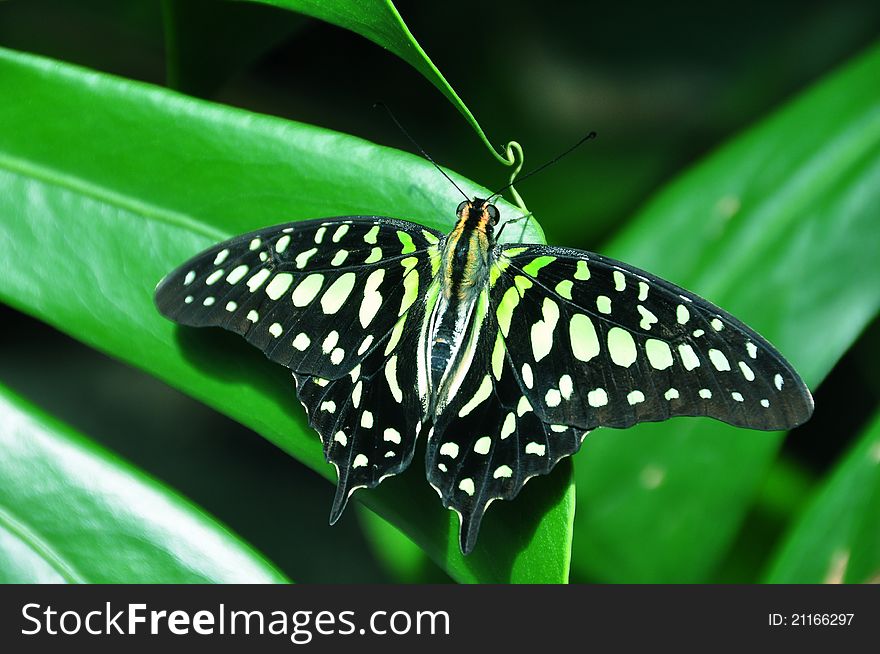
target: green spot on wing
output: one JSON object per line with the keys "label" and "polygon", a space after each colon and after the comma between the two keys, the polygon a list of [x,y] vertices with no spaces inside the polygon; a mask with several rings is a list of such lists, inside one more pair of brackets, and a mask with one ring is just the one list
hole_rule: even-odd
{"label": "green spot on wing", "polygon": [[537,277],[540,270],[544,267],[550,264],[556,260],[556,257],[550,256],[539,256],[534,259],[527,265],[522,270],[533,277]]}
{"label": "green spot on wing", "polygon": [[513,287],[509,287],[499,303],[496,311],[499,327],[506,338],[507,338],[512,318],[513,312],[520,300],[518,290]]}
{"label": "green spot on wing", "polygon": [[400,241],[403,246],[401,253],[403,254],[407,254],[415,251],[416,249],[411,236],[407,233],[402,231],[397,231],[397,235]]}
{"label": "green spot on wing", "polygon": [[569,300],[572,300],[572,291],[573,283],[569,280],[564,280],[557,284],[555,289],[558,294],[563,297]]}
{"label": "green spot on wing", "polygon": [[517,275],[514,279],[514,284],[522,297],[525,291],[533,286],[533,284],[530,279],[526,277],[521,275]]}
{"label": "green spot on wing", "polygon": [[401,307],[399,313],[401,315],[414,303],[418,296],[419,286],[419,277],[418,270],[412,270],[404,279],[404,295],[401,302]]}
{"label": "green spot on wing", "polygon": [[590,273],[588,265],[586,261],[580,260],[576,263],[577,267],[574,277],[578,280],[585,281],[590,279]]}
{"label": "green spot on wing", "polygon": [[378,225],[374,225],[364,236],[364,241],[374,246],[377,242],[377,238],[380,230]]}

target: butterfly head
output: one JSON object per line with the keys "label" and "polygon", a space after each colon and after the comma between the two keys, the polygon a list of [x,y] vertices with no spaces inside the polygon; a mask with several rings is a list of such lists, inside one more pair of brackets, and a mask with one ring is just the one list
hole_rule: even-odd
{"label": "butterfly head", "polygon": [[494,228],[498,223],[500,219],[500,212],[494,205],[483,199],[475,198],[473,200],[461,202],[456,211],[458,219],[458,226],[466,230],[476,229],[488,235],[492,235]]}

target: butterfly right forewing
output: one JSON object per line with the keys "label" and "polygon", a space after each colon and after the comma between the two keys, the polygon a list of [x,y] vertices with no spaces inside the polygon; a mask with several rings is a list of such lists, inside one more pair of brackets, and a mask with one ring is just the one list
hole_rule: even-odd
{"label": "butterfly right forewing", "polygon": [[808,419],[814,409],[811,394],[789,363],[760,335],[723,310],[691,292],[627,264],[592,253],[549,246],[518,246],[505,249],[499,261],[504,270],[494,289],[495,311],[507,331],[506,342],[518,373],[530,380],[528,398],[547,423],[567,424],[586,429],[602,426],[624,428],[640,422],[662,420],[675,416],[707,416],[739,426],[764,430],[792,428]]}

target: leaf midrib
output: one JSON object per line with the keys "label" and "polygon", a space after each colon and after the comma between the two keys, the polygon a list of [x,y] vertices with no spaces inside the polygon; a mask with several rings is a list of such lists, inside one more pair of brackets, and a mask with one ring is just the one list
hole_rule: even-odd
{"label": "leaf midrib", "polygon": [[0,528],[4,528],[25,543],[59,574],[69,583],[85,584],[89,581],[77,571],[75,567],[60,554],[48,541],[32,529],[24,522],[16,517],[12,511],[4,505],[0,503]]}
{"label": "leaf midrib", "polygon": [[229,235],[220,230],[213,228],[189,215],[118,192],[108,186],[96,183],[91,180],[66,173],[56,168],[35,163],[29,160],[0,153],[0,168],[18,176],[28,178],[90,198],[106,205],[113,206],[136,215],[190,231],[216,241],[222,240]]}

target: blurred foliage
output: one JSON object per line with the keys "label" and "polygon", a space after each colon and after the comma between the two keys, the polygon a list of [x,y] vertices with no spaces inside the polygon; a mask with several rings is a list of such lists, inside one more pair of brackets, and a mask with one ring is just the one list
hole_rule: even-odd
{"label": "blurred foliage", "polygon": [[772,563],[766,581],[773,583],[880,583],[880,462],[880,414],[877,414],[831,476],[818,490],[814,499],[800,517]]}
{"label": "blurred foliage", "polygon": [[0,386],[0,450],[0,469],[0,583],[112,583],[124,580],[130,583],[279,583],[287,580],[252,549],[198,509],[62,425]]}
{"label": "blurred foliage", "polygon": [[[723,164],[709,164],[657,197],[633,224],[630,219],[655,191],[703,155],[863,51],[879,33],[880,6],[869,1],[748,3],[732,9],[699,3],[611,5],[451,1],[444,4],[398,2],[409,28],[497,144],[514,137],[525,146],[529,168],[553,156],[593,128],[600,138],[520,189],[553,243],[601,249],[704,293],[772,336],[814,385],[837,362],[816,395],[815,419],[789,436],[780,451],[773,435],[725,433],[701,421],[676,421],[660,427],[668,436],[651,441],[652,430],[595,433],[577,459],[579,506],[574,580],[760,580],[783,540],[805,568],[788,562],[789,580],[812,580],[830,560],[797,531],[785,536],[814,489],[841,483],[836,461],[878,406],[880,333],[876,322],[858,337],[877,311],[870,280],[876,278],[876,257],[866,259],[877,223],[860,199],[873,198],[878,153],[876,124],[880,95],[875,85],[838,87],[843,103],[861,107],[861,123],[844,124],[853,114],[828,113],[828,124],[794,120],[751,169],[744,166],[725,189]],[[384,116],[369,109],[377,99],[386,102],[435,159],[489,187],[502,184],[509,173],[490,158],[455,109],[401,60],[337,27],[250,3],[81,0],[13,0],[0,4],[0,44],[159,84],[166,82],[218,102],[340,130],[386,144],[409,145]],[[384,524],[347,518],[331,530],[324,524],[331,486],[236,425],[192,404],[153,380],[113,362],[8,309],[1,319],[16,338],[0,341],[0,380],[213,512],[295,580],[436,580],[439,574]],[[191,216],[232,226],[293,218],[296,202],[317,208],[321,200],[299,196],[294,185],[265,194],[190,196],[182,168],[174,191]],[[675,491],[660,508],[637,494],[651,453],[664,443],[677,447],[679,462],[696,470],[705,461],[718,469],[706,476],[664,477]],[[753,227],[715,248],[711,230],[732,206],[722,198],[738,199],[737,217],[758,215]],[[771,289],[800,286],[811,291],[771,303],[748,271],[755,261],[765,261]],[[835,510],[858,517],[862,543],[878,520],[841,493]],[[694,510],[702,496],[720,498],[737,488],[732,511],[718,507],[719,523]],[[120,141],[115,165],[127,167],[150,152],[149,142],[133,149]],[[341,186],[327,204],[361,207],[360,192]],[[447,209],[431,198],[419,218],[448,223]],[[800,316],[833,311],[846,310],[847,320],[797,323]],[[712,548],[674,545],[675,532],[706,537]],[[753,132],[712,159],[723,162],[732,149],[765,141]],[[155,175],[143,171],[133,184],[148,197]],[[231,348],[264,377],[274,374],[239,348]],[[870,578],[870,561],[852,555],[861,572],[845,580]],[[803,161],[790,193],[772,194]],[[828,257],[803,260],[825,239]],[[45,149],[57,147],[51,124],[44,126]],[[796,524],[824,525],[816,509]],[[499,511],[522,512],[524,497]],[[715,178],[701,194],[702,174]],[[689,518],[702,530],[680,530]],[[619,552],[618,558],[596,557],[598,551]],[[420,176],[419,187],[440,187]],[[827,183],[848,193],[825,193]],[[778,227],[763,235],[764,220]],[[834,159],[848,149],[858,157]],[[79,156],[88,165],[88,142]],[[773,259],[786,246],[789,258]],[[592,503],[597,492],[610,501]],[[723,456],[740,453],[725,466]]]}

